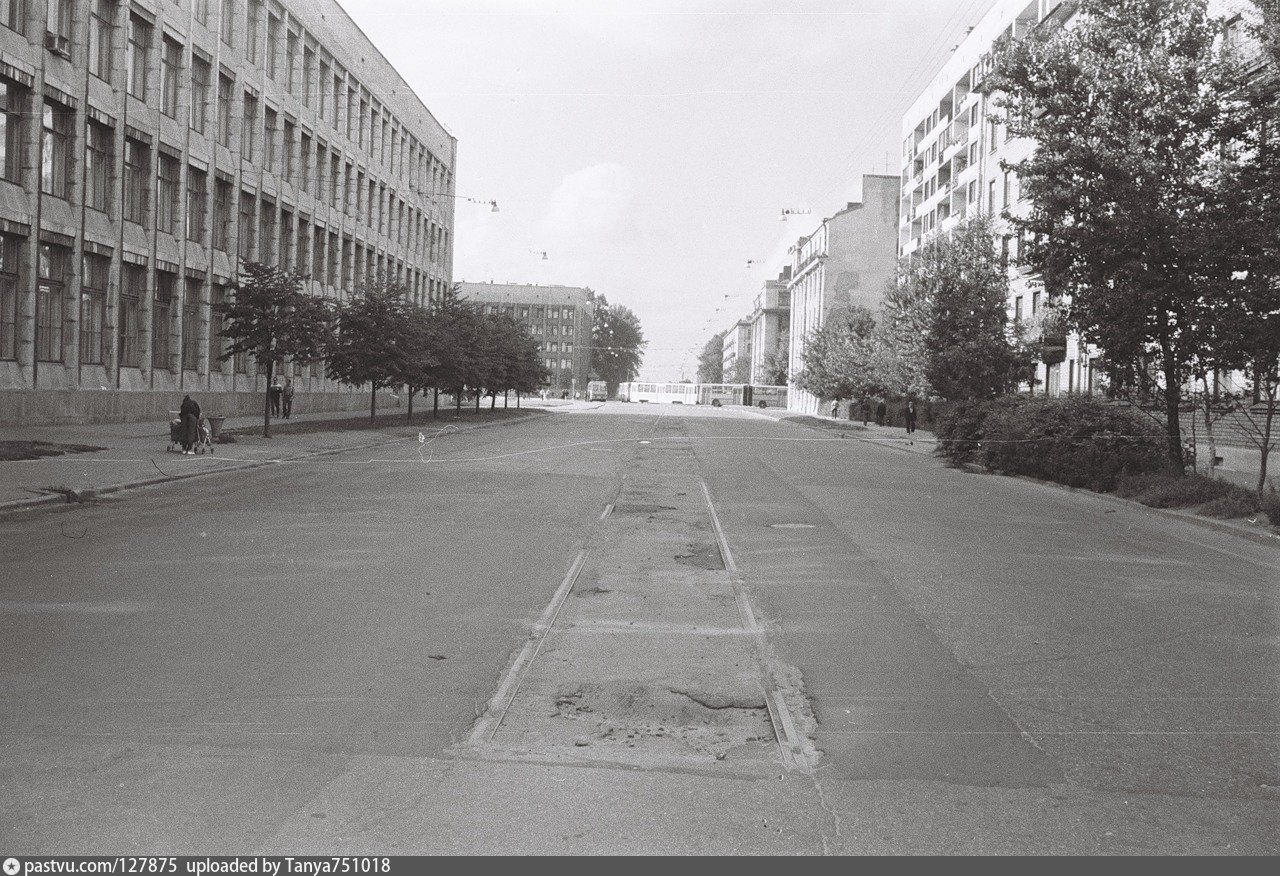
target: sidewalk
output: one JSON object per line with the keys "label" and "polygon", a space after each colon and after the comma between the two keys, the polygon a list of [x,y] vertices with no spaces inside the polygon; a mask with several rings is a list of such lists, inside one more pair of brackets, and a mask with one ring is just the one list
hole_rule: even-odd
{"label": "sidewalk", "polygon": [[37,441],[57,445],[84,445],[103,449],[28,460],[0,460],[0,513],[36,505],[66,503],[132,487],[252,467],[287,459],[352,450],[415,437],[420,432],[451,425],[463,431],[546,414],[542,411],[510,408],[490,411],[486,404],[478,414],[465,405],[459,418],[453,408],[441,409],[439,419],[432,419],[430,404],[415,407],[413,423],[407,421],[404,407],[379,412],[375,426],[368,426],[368,411],[299,413],[290,420],[272,419],[272,439],[262,438],[262,416],[228,418],[220,431],[233,434],[236,443],[216,444],[213,454],[186,455],[168,452],[169,437],[167,423],[153,422],[6,428],[0,441]]}
{"label": "sidewalk", "polygon": [[922,455],[933,455],[937,442],[933,433],[918,430],[909,436],[903,427],[880,426],[870,423],[864,426],[861,422],[845,420],[824,415],[801,414],[778,408],[765,408],[758,411],[761,415],[813,429],[837,433],[843,438],[863,441]]}

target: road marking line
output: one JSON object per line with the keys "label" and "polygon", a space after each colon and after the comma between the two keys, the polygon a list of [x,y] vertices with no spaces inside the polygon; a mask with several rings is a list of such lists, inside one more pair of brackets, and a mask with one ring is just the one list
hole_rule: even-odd
{"label": "road marking line", "polygon": [[745,628],[752,632],[758,633],[761,629],[743,589],[738,569],[727,541],[706,482],[702,480],[701,484],[716,536],[718,546],[726,569],[732,577],[736,602]]}
{"label": "road marking line", "polygon": [[609,516],[614,509],[615,505],[614,503],[608,503],[604,508],[598,520],[603,520]]}
{"label": "road marking line", "polygon": [[532,628],[531,635],[503,679],[502,683],[489,702],[484,714],[474,727],[469,740],[474,745],[491,741],[499,730],[507,712],[519,690],[524,671],[536,658],[545,639],[584,565],[587,554],[585,548],[577,554],[574,562],[550,602]]}

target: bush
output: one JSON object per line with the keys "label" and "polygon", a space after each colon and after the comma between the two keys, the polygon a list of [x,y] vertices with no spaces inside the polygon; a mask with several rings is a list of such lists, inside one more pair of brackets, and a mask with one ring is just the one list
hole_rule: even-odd
{"label": "bush", "polygon": [[1011,396],[987,401],[963,401],[953,403],[938,416],[934,429],[938,454],[957,464],[982,461],[982,441],[985,436],[986,421],[992,411],[1017,406],[1025,401],[1025,397]]}
{"label": "bush", "polygon": [[1122,475],[1165,471],[1164,434],[1158,425],[1129,409],[1101,403],[1089,397],[1064,398],[1023,398],[1019,404],[993,404],[983,424],[982,462],[989,468],[1099,491],[1111,491]]}
{"label": "bush", "polygon": [[1280,526],[1280,494],[1273,485],[1267,492],[1263,494],[1261,501],[1261,509],[1266,514],[1272,525]]}
{"label": "bush", "polygon": [[1232,490],[1226,494],[1210,501],[1198,508],[1198,513],[1207,516],[1226,519],[1245,517],[1255,514],[1259,510],[1260,504],[1257,494],[1251,490],[1237,486],[1233,486]]}
{"label": "bush", "polygon": [[1235,491],[1244,491],[1228,482],[1201,475],[1192,474],[1181,476],[1165,473],[1164,474],[1121,478],[1115,493],[1126,498],[1130,498],[1150,507],[1163,508],[1178,508],[1195,506],[1227,498]]}

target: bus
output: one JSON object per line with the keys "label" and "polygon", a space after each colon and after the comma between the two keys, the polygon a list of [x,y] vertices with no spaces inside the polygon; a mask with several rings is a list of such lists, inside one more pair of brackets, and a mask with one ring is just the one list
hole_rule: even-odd
{"label": "bus", "polygon": [[587,399],[590,401],[607,401],[608,397],[607,381],[589,381],[587,388]]}
{"label": "bus", "polygon": [[697,385],[690,383],[661,383],[631,382],[620,385],[618,393],[618,399],[633,402],[648,403],[697,404]]}

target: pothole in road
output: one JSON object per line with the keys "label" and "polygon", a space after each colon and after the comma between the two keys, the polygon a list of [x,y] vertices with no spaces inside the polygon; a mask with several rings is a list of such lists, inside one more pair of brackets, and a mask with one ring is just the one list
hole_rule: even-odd
{"label": "pothole in road", "polygon": [[678,554],[674,556],[675,561],[681,564],[707,570],[724,570],[725,566],[718,548],[714,545],[704,545],[690,544],[686,554]]}
{"label": "pothole in road", "polygon": [[678,743],[702,755],[723,761],[733,749],[752,743],[769,743],[774,738],[763,693],[742,695],[643,685],[612,687],[600,685],[583,685],[561,690],[555,699],[556,717],[570,723],[575,749],[602,746],[634,749],[660,742]]}
{"label": "pothole in road", "polygon": [[625,515],[629,514],[638,515],[654,514],[659,512],[677,510],[674,506],[655,504],[631,503],[619,503],[614,506],[612,515]]}

